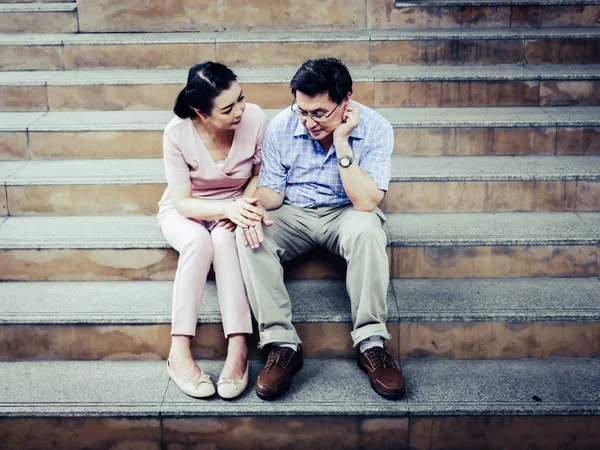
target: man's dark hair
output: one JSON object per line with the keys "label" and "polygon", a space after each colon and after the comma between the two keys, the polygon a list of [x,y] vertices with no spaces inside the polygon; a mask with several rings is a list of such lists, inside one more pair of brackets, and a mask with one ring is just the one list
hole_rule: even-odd
{"label": "man's dark hair", "polygon": [[339,59],[333,58],[310,59],[300,67],[290,82],[290,88],[295,98],[297,91],[311,97],[327,92],[332,101],[339,103],[346,97],[348,93],[352,93],[352,79],[347,68]]}

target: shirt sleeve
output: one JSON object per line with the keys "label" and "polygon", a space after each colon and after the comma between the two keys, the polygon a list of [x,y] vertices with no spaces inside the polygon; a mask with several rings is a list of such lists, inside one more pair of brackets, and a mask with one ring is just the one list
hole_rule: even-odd
{"label": "shirt sleeve", "polygon": [[372,138],[368,139],[368,143],[359,165],[366,173],[372,177],[375,182],[378,189],[387,191],[391,176],[391,157],[394,147],[394,140],[393,129],[390,123],[377,130]]}
{"label": "shirt sleeve", "polygon": [[163,134],[163,157],[165,172],[167,183],[174,185],[184,185],[190,183],[190,173],[188,165],[185,160],[181,151],[166,133]]}
{"label": "shirt sleeve", "polygon": [[285,191],[287,184],[287,171],[282,163],[280,148],[277,144],[277,139],[275,127],[271,124],[267,129],[262,144],[261,156],[262,154],[262,162],[259,179],[258,187],[267,187],[278,193]]}
{"label": "shirt sleeve", "polygon": [[253,159],[253,165],[257,165],[261,164],[261,155],[262,145],[268,123],[268,120],[265,113],[261,109],[261,120],[259,133],[255,147],[255,151]]}

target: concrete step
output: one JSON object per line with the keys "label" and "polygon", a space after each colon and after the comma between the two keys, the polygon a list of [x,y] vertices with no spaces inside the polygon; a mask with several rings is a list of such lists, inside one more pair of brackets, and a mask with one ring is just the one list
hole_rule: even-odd
{"label": "concrete step", "polygon": [[[392,161],[392,181],[382,207],[385,212],[442,212],[575,211],[600,211],[600,156],[574,156],[512,157],[494,156],[457,158],[453,157],[417,157],[393,156]],[[64,215],[130,215],[157,214],[159,201],[166,186],[162,159],[114,159],[109,160],[34,161],[24,162],[0,162],[0,197],[5,199],[2,213],[13,216]]]}
{"label": "concrete step", "polygon": [[77,8],[76,3],[70,2],[66,3],[12,3],[4,4],[0,3],[0,33],[76,33],[79,31],[77,14]]}
{"label": "concrete step", "polygon": [[[600,155],[600,113],[597,107],[551,108],[488,108],[376,108],[395,127],[395,154],[408,156],[520,155],[537,154],[556,155]],[[162,134],[164,127],[173,116],[171,111],[81,111],[77,112],[48,112],[0,113],[0,160],[31,159],[94,159],[117,158],[162,158]],[[272,117],[280,110],[265,110],[268,116]]]}
{"label": "concrete step", "polygon": [[[499,359],[571,357],[600,357],[600,314],[599,310],[600,284],[596,278],[526,278],[522,279],[453,280],[449,279],[419,280],[392,280],[388,300],[388,330],[392,336],[387,346],[395,358]],[[5,282],[0,284],[0,332],[3,342],[0,360],[84,360],[166,359],[170,344],[171,298],[173,283],[169,281],[115,281],[111,282]],[[294,323],[303,342],[304,356],[310,358],[352,358],[356,355],[350,341],[351,321],[349,304],[344,281],[322,280],[305,280],[286,282],[292,300]],[[219,359],[225,358],[227,345],[224,338],[214,282],[209,282],[203,298],[196,335],[192,343],[193,353],[196,358]],[[260,354],[254,344],[259,340],[255,331],[249,341],[251,359],[260,359]]]}
{"label": "concrete step", "polygon": [[[598,248],[600,228],[600,213],[543,213],[388,213],[388,253],[390,261],[390,276],[394,278],[503,278],[541,276],[560,277],[597,277],[599,272]],[[153,216],[75,216],[71,217],[18,217],[0,218],[0,276],[2,280],[28,281],[123,280],[173,280],[178,254],[168,246],[161,234]],[[284,267],[288,279],[343,278],[345,274],[345,261],[323,250],[314,250],[306,255],[288,262]]]}
{"label": "concrete step", "polygon": [[[543,4],[527,5],[528,1],[518,2],[503,1],[490,5],[485,2],[459,2],[453,5],[441,5],[418,2],[402,7],[397,3],[394,9],[392,0],[331,0],[324,4],[320,2],[311,2],[309,7],[303,8],[292,0],[281,0],[275,8],[265,0],[256,0],[242,4],[228,2],[200,4],[191,0],[179,0],[176,8],[171,8],[169,1],[155,1],[141,8],[140,3],[134,0],[124,0],[117,2],[109,0],[79,0],[79,16],[82,32],[150,32],[173,31],[239,31],[274,30],[390,29],[447,28],[494,28],[556,26],[597,26],[599,9],[596,1],[547,2]],[[561,14],[555,13],[558,7]]]}
{"label": "concrete step", "polygon": [[600,14],[600,2],[596,0],[396,0],[394,4],[395,8],[389,10],[384,14],[374,14],[371,28],[405,28],[428,27],[434,26],[442,28],[456,27],[467,28],[476,27],[480,28],[494,26],[512,28],[524,28],[598,26]]}
{"label": "concrete step", "polygon": [[[351,72],[354,82],[354,99],[370,107],[466,107],[491,106],[600,106],[600,65],[478,66],[436,66],[432,67],[381,65],[370,67],[352,67]],[[177,95],[184,85],[187,74],[185,69],[50,71],[28,71],[0,72],[0,111],[130,110],[158,110],[171,108]],[[296,68],[242,68],[236,71],[248,101],[259,104],[264,108],[284,108],[290,104],[289,81],[295,73]]]}
{"label": "concrete step", "polygon": [[[441,449],[451,439],[461,449],[489,448],[500,445],[504,448],[520,448],[524,445],[550,449],[591,449],[600,437],[597,379],[600,375],[600,361],[596,359],[485,361],[408,361],[401,363],[407,382],[407,397],[400,401],[387,401],[372,391],[365,376],[352,361],[317,361],[308,359],[294,380],[290,392],[275,402],[262,402],[251,388],[235,403],[218,399],[204,401],[186,397],[169,381],[163,361],[119,361],[24,362],[0,363],[0,372],[4,375],[3,401],[0,407],[0,434],[9,448],[62,448],[82,446],[93,448],[136,445],[145,448],[191,448],[199,442],[219,448],[351,448]],[[201,360],[200,364],[215,380],[221,372],[221,362]],[[262,365],[257,361],[251,365],[251,383],[255,379]]]}
{"label": "concrete step", "polygon": [[553,64],[600,64],[600,28],[596,27],[577,28],[519,29],[456,29],[335,31],[311,32],[230,32],[98,34],[38,34],[0,35],[0,70],[60,70],[116,68],[146,69],[188,67],[202,60],[218,60],[232,67],[297,67],[310,58],[335,55],[351,66],[387,64],[422,65]]}
{"label": "concrete step", "polygon": [[0,0],[0,4],[5,4],[26,3],[30,4],[32,3],[36,3],[34,4],[41,3],[76,3],[76,0]]}

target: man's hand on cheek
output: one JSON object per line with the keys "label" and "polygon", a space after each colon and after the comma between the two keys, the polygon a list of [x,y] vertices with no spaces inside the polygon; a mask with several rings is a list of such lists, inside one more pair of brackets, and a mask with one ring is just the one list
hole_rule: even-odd
{"label": "man's hand on cheek", "polygon": [[353,130],[359,126],[360,122],[360,110],[358,106],[352,104],[348,104],[345,109],[342,118],[342,122],[338,125],[334,131],[333,135],[335,140],[347,140]]}

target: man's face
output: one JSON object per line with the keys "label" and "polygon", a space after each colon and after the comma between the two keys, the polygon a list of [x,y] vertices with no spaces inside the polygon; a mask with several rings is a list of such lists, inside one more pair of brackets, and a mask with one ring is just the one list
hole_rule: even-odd
{"label": "man's face", "polygon": [[317,121],[310,117],[300,118],[303,125],[311,137],[317,140],[321,140],[326,138],[333,133],[342,120],[344,110],[349,100],[348,96],[338,105],[331,100],[327,92],[311,97],[297,91],[296,94],[296,104],[299,110],[303,112],[318,115],[328,115],[332,113],[328,118]]}

